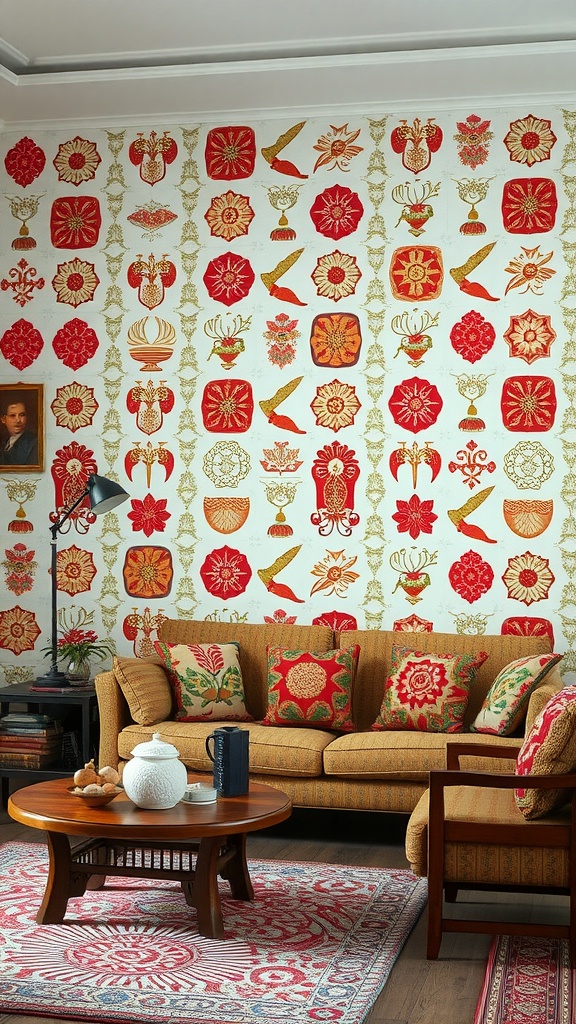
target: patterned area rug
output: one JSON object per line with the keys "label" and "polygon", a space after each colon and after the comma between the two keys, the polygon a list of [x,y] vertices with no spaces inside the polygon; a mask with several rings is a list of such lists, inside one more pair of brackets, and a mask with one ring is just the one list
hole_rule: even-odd
{"label": "patterned area rug", "polygon": [[221,885],[226,941],[204,939],[195,930],[195,911],[186,905],[178,883],[112,878],[105,889],[70,900],[64,924],[37,926],[34,919],[45,887],[48,853],[35,844],[7,843],[0,850],[0,1011],[97,1021],[199,1024],[314,1024],[318,1022],[360,1024],[378,996],[403,945],[426,902],[427,884],[407,871],[282,861],[250,861],[250,871],[256,898],[252,903],[231,900],[226,882]]}
{"label": "patterned area rug", "polygon": [[515,936],[501,936],[494,939],[490,952],[484,983],[475,1014],[474,1024],[574,1024],[576,1017],[574,1002],[576,995],[576,980],[569,964],[568,942],[552,939]]}

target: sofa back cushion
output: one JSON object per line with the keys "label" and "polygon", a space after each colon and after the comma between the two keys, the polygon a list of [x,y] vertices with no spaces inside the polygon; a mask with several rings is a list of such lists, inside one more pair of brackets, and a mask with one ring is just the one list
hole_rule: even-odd
{"label": "sofa back cushion", "polygon": [[340,632],[339,637],[340,646],[360,645],[360,655],[353,695],[353,719],[358,730],[370,729],[379,712],[383,697],[385,683],[391,673],[393,645],[404,646],[410,645],[425,653],[475,654],[484,651],[488,651],[488,658],[478,669],[471,687],[464,722],[465,731],[479,712],[484,698],[497,675],[510,661],[525,656],[549,652],[552,646],[548,637],[527,637],[508,635],[470,635],[382,630],[355,630]]}
{"label": "sofa back cushion", "polygon": [[281,646],[292,649],[314,650],[320,652],[331,650],[334,646],[334,635],[331,629],[325,626],[317,626],[275,623],[235,623],[206,620],[178,620],[166,619],[159,630],[159,639],[166,643],[189,644],[218,644],[235,642],[239,644],[239,657],[244,687],[247,711],[257,720],[263,719],[268,705],[268,685],[267,646]]}
{"label": "sofa back cushion", "polygon": [[113,656],[113,667],[117,681],[129,707],[131,717],[138,725],[149,726],[172,718],[174,711],[174,701],[172,689],[164,666],[150,659]]}

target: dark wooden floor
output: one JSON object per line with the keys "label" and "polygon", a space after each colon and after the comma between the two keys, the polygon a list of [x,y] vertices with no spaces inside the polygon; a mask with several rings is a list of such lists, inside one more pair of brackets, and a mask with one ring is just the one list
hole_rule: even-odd
{"label": "dark wooden floor", "polygon": [[[426,961],[426,910],[406,943],[383,991],[366,1020],[366,1024],[472,1024],[491,940],[489,936],[448,934],[444,937],[439,958],[435,963]],[[295,811],[290,820],[275,828],[249,837],[248,857],[325,862],[382,867],[408,867],[404,854],[404,833],[407,819],[403,816],[309,811]],[[512,907],[499,898],[497,910],[504,917],[521,912],[529,919],[537,915],[543,919],[558,920],[559,915],[565,916],[566,902],[560,898],[539,901],[527,896],[518,898]],[[5,812],[0,811],[0,841],[44,842],[42,833],[14,823]],[[38,1024],[43,1018],[0,1014],[0,1024]],[[478,902],[488,903],[486,916],[493,912],[496,897],[478,896]],[[450,909],[455,914],[459,913],[457,904]],[[476,906],[476,915],[482,914],[482,907]],[[61,1018],[51,1018],[59,1024]]]}

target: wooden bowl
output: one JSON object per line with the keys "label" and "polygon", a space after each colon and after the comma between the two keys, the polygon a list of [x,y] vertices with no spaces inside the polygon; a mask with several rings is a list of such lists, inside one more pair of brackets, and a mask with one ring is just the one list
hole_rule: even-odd
{"label": "wooden bowl", "polygon": [[68,788],[68,792],[73,796],[83,800],[86,805],[90,807],[97,807],[105,805],[111,802],[118,795],[123,792],[123,788],[117,786],[114,792],[109,792],[102,794],[95,794],[80,792],[77,791],[77,787],[73,786]]}

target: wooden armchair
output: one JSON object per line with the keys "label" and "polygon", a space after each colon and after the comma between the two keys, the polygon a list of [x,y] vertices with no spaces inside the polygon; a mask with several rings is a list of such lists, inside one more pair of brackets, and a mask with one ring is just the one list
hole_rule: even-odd
{"label": "wooden armchair", "polygon": [[[451,744],[447,743],[447,771],[431,771],[429,791],[422,796],[409,821],[406,837],[406,854],[415,874],[429,877],[427,959],[437,959],[444,931],[550,936],[569,940],[572,963],[576,965],[576,774],[527,776],[461,771],[458,759],[465,755],[516,758],[517,750],[493,745]],[[569,924],[565,925],[449,918],[444,916],[444,899],[453,903],[460,889],[469,890],[532,892],[569,896]],[[571,803],[543,818],[527,821],[517,807],[513,792],[515,788],[565,789]]]}

